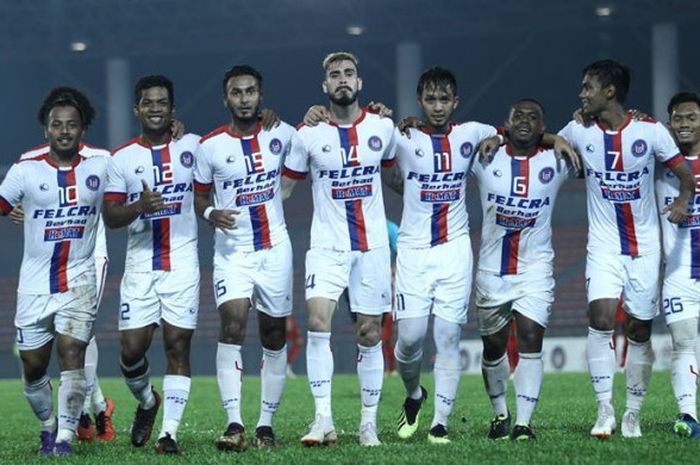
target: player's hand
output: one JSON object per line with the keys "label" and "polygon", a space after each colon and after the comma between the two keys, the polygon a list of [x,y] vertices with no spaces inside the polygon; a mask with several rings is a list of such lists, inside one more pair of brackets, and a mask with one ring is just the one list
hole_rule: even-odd
{"label": "player's hand", "polygon": [[268,131],[280,125],[280,120],[277,114],[273,110],[267,109],[262,109],[259,113],[259,118],[262,123],[263,130]]}
{"label": "player's hand", "polygon": [[165,203],[161,193],[150,189],[146,181],[141,179],[143,190],[137,204],[140,212],[149,213],[154,213],[165,208]]}
{"label": "player's hand", "polygon": [[632,118],[637,121],[649,119],[650,117],[649,115],[639,110],[635,109],[631,109],[627,111],[629,112],[627,113],[631,114]]}
{"label": "player's hand", "polygon": [[424,126],[423,122],[418,118],[414,116],[404,117],[398,124],[397,127],[401,133],[410,139],[410,135],[409,128],[419,128]]}
{"label": "player's hand", "polygon": [[489,164],[492,160],[495,154],[498,150],[501,144],[501,139],[497,136],[499,135],[495,135],[481,141],[478,148],[479,156],[479,160],[484,164]]}
{"label": "player's hand", "polygon": [[17,225],[21,225],[23,223],[24,219],[24,214],[23,209],[21,204],[17,204],[8,215],[12,222],[13,223]]}
{"label": "player's hand", "polygon": [[237,229],[236,223],[235,216],[239,214],[238,210],[224,209],[219,210],[215,209],[210,212],[209,220],[214,228],[218,228],[222,230],[232,230]]}
{"label": "player's hand", "polygon": [[575,121],[579,124],[584,125],[582,126],[588,127],[592,125],[594,121],[593,119],[585,116],[581,108],[577,108],[574,112],[572,116]]}
{"label": "player's hand", "polygon": [[384,104],[380,102],[370,101],[367,106],[367,111],[377,114],[382,117],[392,118],[393,114],[393,110],[389,108]]}
{"label": "player's hand", "polygon": [[330,123],[330,113],[328,109],[324,106],[320,105],[314,105],[308,109],[304,117],[303,122],[306,125],[312,127],[317,126],[320,122]]}
{"label": "player's hand", "polygon": [[578,154],[564,138],[560,136],[554,135],[554,141],[553,148],[558,159],[567,159],[577,173],[582,169],[580,158]]}
{"label": "player's hand", "polygon": [[180,140],[184,136],[185,132],[185,127],[184,123],[174,118],[171,123],[171,132],[173,140]]}
{"label": "player's hand", "polygon": [[664,207],[661,213],[664,214],[668,214],[667,220],[674,223],[679,223],[687,219],[687,211],[688,201],[683,199],[680,197],[676,197],[676,199],[670,204]]}

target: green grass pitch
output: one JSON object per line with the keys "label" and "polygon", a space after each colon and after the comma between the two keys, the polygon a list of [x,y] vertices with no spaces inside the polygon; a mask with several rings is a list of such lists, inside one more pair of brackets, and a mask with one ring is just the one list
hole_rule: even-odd
{"label": "green grass pitch", "polygon": [[[41,459],[35,456],[38,443],[38,425],[22,395],[20,381],[0,381],[0,463],[4,465],[33,463],[118,464],[159,464],[164,463],[201,464],[216,463],[297,465],[303,463],[422,465],[461,464],[610,464],[629,463],[688,464],[697,463],[700,456],[700,441],[676,438],[670,431],[676,408],[667,371],[653,374],[651,387],[642,412],[642,439],[624,441],[618,433],[609,441],[600,441],[587,437],[596,413],[593,393],[586,374],[547,374],[533,424],[538,440],[532,443],[494,442],[485,438],[490,418],[490,407],[480,377],[471,375],[462,377],[459,397],[450,424],[451,446],[428,445],[426,437],[433,406],[431,395],[424,411],[419,432],[409,442],[402,442],[396,435],[394,426],[404,394],[399,377],[386,377],[379,417],[380,439],[385,443],[382,448],[364,449],[357,444],[356,434],[359,420],[359,394],[357,378],[349,375],[335,376],[333,386],[333,410],[340,441],[335,448],[305,449],[298,443],[313,418],[313,402],[304,376],[289,380],[276,420],[275,429],[280,445],[275,451],[249,450],[240,454],[223,453],[214,448],[214,439],[226,429],[215,377],[198,377],[193,380],[191,396],[178,437],[185,457],[158,457],[153,450],[154,437],[147,447],[136,450],[129,445],[128,430],[136,404],[121,379],[101,379],[103,392],[115,399],[117,406],[114,421],[118,436],[114,443],[106,444],[95,443],[81,444],[76,447],[77,456],[67,459]],[[246,377],[244,387],[244,420],[250,437],[257,421],[259,394],[259,378]],[[619,421],[624,403],[624,379],[619,374],[616,378],[615,404]],[[423,382],[432,394],[433,378],[425,374]],[[509,406],[514,410],[511,385]],[[158,415],[154,436],[161,425]],[[156,378],[155,383],[160,391],[161,380]]]}

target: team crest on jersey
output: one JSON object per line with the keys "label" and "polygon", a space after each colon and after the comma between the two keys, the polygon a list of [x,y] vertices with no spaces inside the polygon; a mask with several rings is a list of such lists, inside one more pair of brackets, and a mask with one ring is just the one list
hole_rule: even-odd
{"label": "team crest on jersey", "polygon": [[100,183],[100,179],[98,176],[94,175],[89,175],[91,176],[88,176],[85,183],[87,188],[91,190],[92,191],[96,191],[99,189]]}
{"label": "team crest on jersey", "polygon": [[277,138],[273,138],[270,142],[269,147],[270,152],[274,155],[279,155],[281,154],[283,149],[283,145],[281,141]]}
{"label": "team crest on jersey", "polygon": [[418,147],[415,151],[416,156],[418,157],[422,157],[424,156],[424,152],[419,148]]}
{"label": "team crest on jersey", "polygon": [[586,151],[590,153],[593,153],[595,150],[595,148],[593,144],[588,144],[586,147]]}
{"label": "team crest on jersey", "polygon": [[460,153],[462,157],[466,159],[470,157],[473,153],[473,146],[470,142],[466,142],[460,146]]}
{"label": "team crest on jersey", "polygon": [[375,151],[379,151],[382,149],[383,145],[382,140],[377,136],[371,136],[368,141],[368,145],[371,150]]}
{"label": "team crest on jersey", "polygon": [[234,155],[231,155],[227,157],[226,161],[229,165],[230,164],[234,163],[236,158],[235,157]]}
{"label": "team crest on jersey", "polygon": [[142,174],[144,172],[145,168],[142,166],[138,166],[135,170],[135,174]]}
{"label": "team crest on jersey", "polygon": [[49,188],[48,184],[44,183],[42,183],[39,187],[40,190],[43,191],[48,191],[49,189]]}
{"label": "team crest on jersey", "polygon": [[547,184],[553,179],[554,175],[554,169],[551,167],[544,167],[540,172],[538,176],[541,183],[546,184]]}
{"label": "team crest on jersey", "polygon": [[648,147],[646,142],[642,139],[638,139],[632,144],[631,149],[632,154],[636,157],[640,157],[646,154]]}
{"label": "team crest on jersey", "polygon": [[192,153],[188,151],[184,151],[186,152],[181,153],[180,158],[181,164],[186,168],[191,168],[193,165],[194,161],[194,157]]}

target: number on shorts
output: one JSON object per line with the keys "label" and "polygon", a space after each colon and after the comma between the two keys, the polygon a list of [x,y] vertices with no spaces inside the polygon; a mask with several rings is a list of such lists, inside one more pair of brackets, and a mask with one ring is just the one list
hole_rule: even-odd
{"label": "number on shorts", "polygon": [[401,293],[397,293],[396,296],[396,303],[397,311],[404,311],[405,309],[405,299],[403,294]]}
{"label": "number on shorts", "polygon": [[311,274],[306,277],[305,286],[306,289],[310,289],[309,288],[313,289],[315,286],[315,274]]}
{"label": "number on shorts", "polygon": [[123,321],[130,320],[130,314],[129,316],[130,308],[130,307],[128,303],[122,303],[121,306],[120,315],[120,319]]}
{"label": "number on shorts", "polygon": [[674,297],[672,298],[663,300],[663,307],[665,315],[668,315],[683,312],[683,305],[680,297]]}
{"label": "number on shorts", "polygon": [[23,334],[21,329],[17,329],[17,343],[20,344],[24,342]]}
{"label": "number on shorts", "polygon": [[227,291],[226,287],[224,285],[224,279],[217,281],[215,284],[216,297],[220,297],[224,295]]}

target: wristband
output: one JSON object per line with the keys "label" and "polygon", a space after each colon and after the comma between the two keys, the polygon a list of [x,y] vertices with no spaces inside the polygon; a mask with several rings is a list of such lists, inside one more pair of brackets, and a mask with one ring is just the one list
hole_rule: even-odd
{"label": "wristband", "polygon": [[503,135],[499,134],[497,134],[497,136],[499,139],[499,145],[501,146],[505,144],[505,139]]}
{"label": "wristband", "polygon": [[214,210],[214,207],[212,206],[208,206],[204,211],[202,217],[209,222],[211,214]]}

